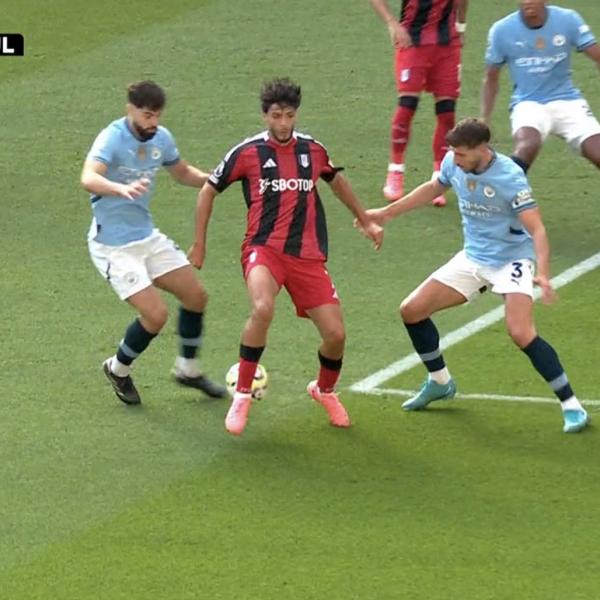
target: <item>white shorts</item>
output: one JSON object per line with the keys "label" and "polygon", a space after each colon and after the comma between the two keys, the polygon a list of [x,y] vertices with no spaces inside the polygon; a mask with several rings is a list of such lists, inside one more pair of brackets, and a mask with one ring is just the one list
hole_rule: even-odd
{"label": "white shorts", "polygon": [[190,264],[184,252],[170,239],[156,228],[151,235],[144,239],[121,246],[109,246],[88,238],[88,245],[92,261],[100,273],[111,285],[120,298],[124,300],[136,293],[150,286],[153,280],[169,272]]}
{"label": "white shorts", "polygon": [[545,104],[532,101],[524,101],[515,105],[511,113],[511,122],[513,136],[521,127],[530,127],[539,131],[543,140],[551,133],[564,139],[574,151],[580,152],[580,147],[585,140],[594,135],[600,134],[600,124],[593,114],[587,102],[583,98],[573,100],[557,100]]}
{"label": "white shorts", "polygon": [[463,295],[470,302],[488,289],[497,294],[521,293],[533,297],[533,286],[534,264],[530,259],[523,259],[512,261],[501,267],[484,266],[474,262],[466,256],[465,251],[461,250],[449,261],[430,275],[429,279],[434,279],[454,289]]}

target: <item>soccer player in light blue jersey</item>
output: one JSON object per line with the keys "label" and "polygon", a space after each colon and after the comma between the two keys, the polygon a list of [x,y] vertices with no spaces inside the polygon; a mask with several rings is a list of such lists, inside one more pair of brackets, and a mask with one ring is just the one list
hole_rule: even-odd
{"label": "soccer player in light blue jersey", "polygon": [[[508,157],[495,152],[489,145],[490,130],[482,120],[465,118],[446,136],[450,150],[443,160],[439,177],[421,185],[405,196],[386,207],[367,211],[382,225],[391,218],[429,203],[435,197],[452,186],[458,198],[464,237],[464,248],[414,290],[401,304],[400,313],[414,347],[429,372],[429,376],[419,393],[402,405],[407,410],[423,409],[432,401],[452,398],[457,390],[440,351],[438,331],[430,317],[438,311],[462,304],[473,299],[488,289],[504,297],[507,330],[514,342],[530,359],[534,367],[548,383],[560,401],[563,413],[565,433],[581,431],[588,423],[588,415],[576,397],[553,347],[536,333],[533,316],[533,284],[540,286],[543,302],[554,302],[555,295],[550,282],[549,244],[540,213],[526,177],[521,168]],[[534,261],[537,261],[537,274],[534,275]]]}
{"label": "soccer player in light blue jersey", "polygon": [[513,159],[526,172],[535,159],[544,140],[551,133],[564,139],[572,148],[600,168],[600,124],[594,116],[588,104],[571,80],[571,54],[573,49],[584,53],[600,66],[600,49],[590,28],[576,11],[547,4],[544,0],[521,0],[519,10],[494,23],[489,32],[485,59],[487,67],[481,94],[481,116],[489,124],[499,86],[499,74],[503,65],[507,64],[514,88],[510,103],[512,132],[514,143]]}
{"label": "soccer player in light blue jersey", "polygon": [[145,350],[167,321],[167,307],[158,290],[164,290],[176,296],[180,302],[178,329],[180,340],[180,354],[176,359],[173,374],[179,383],[198,389],[212,397],[224,397],[227,389],[212,382],[201,373],[196,358],[201,339],[207,296],[186,256],[172,240],[155,228],[149,207],[154,191],[156,174],[164,165],[175,180],[184,185],[201,188],[209,175],[182,160],[171,133],[158,124],[166,102],[165,92],[153,81],[142,81],[128,86],[127,115],[111,123],[96,138],[86,158],[81,177],[81,185],[90,193],[93,218],[88,237],[89,251],[95,266],[121,299],[126,301],[140,314],[128,327],[115,354],[103,362],[103,370],[119,399],[128,405],[142,402],[130,376],[133,361]]}

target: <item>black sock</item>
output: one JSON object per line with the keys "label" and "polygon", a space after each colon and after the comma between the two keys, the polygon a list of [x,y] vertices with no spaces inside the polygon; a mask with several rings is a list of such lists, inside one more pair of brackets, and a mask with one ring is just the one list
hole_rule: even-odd
{"label": "black sock", "polygon": [[522,349],[525,354],[529,357],[534,367],[542,376],[552,389],[561,402],[566,400],[574,395],[566,374],[553,347],[540,337],[538,335],[529,345]]}
{"label": "black sock", "polygon": [[525,174],[527,173],[530,167],[530,164],[513,154],[510,157],[517,165],[521,167]]}
{"label": "black sock", "polygon": [[201,344],[203,325],[203,313],[191,311],[180,306],[179,312],[178,329],[178,333],[180,337],[181,350],[181,354],[184,358],[191,359],[195,357]]}
{"label": "black sock", "polygon": [[429,372],[439,371],[445,367],[445,363],[439,347],[439,334],[437,329],[432,320],[428,318],[422,321],[412,324],[404,323],[415,349]]}
{"label": "black sock", "polygon": [[157,334],[148,332],[142,325],[137,317],[127,329],[124,337],[120,344],[116,354],[118,361],[125,365],[130,365],[148,346],[152,340]]}

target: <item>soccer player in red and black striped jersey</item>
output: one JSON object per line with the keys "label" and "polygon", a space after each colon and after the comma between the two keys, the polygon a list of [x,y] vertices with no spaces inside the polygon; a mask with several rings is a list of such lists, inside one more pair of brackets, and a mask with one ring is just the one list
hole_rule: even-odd
{"label": "soccer player in red and black striped jersey", "polygon": [[265,348],[268,330],[274,314],[275,300],[282,286],[286,288],[295,305],[298,316],[311,318],[323,339],[318,354],[320,366],[317,380],[308,384],[310,396],[325,408],[333,425],[348,428],[350,420],[335,391],[342,364],[345,340],[345,330],[338,295],[325,266],[328,248],[325,214],[316,186],[320,178],[329,184],[334,193],[356,217],[377,248],[382,244],[382,229],[369,218],[347,180],[332,163],[325,147],[313,138],[295,131],[297,113],[301,100],[301,88],[286,78],[265,82],[260,96],[266,131],[245,140],[230,150],[213,172],[199,194],[196,215],[196,239],[188,255],[192,264],[200,269],[204,261],[206,232],[215,197],[233,183],[240,180],[247,207],[247,229],[242,245],[242,266],[251,305],[251,313],[242,333],[238,382],[224,425],[231,434],[239,435],[244,430],[252,400],[251,388],[258,362]]}
{"label": "soccer player in red and black striped jersey", "polygon": [[[387,25],[395,52],[396,79],[398,92],[398,104],[392,120],[390,161],[386,180],[383,190],[384,196],[391,202],[403,197],[404,189],[405,153],[410,137],[411,123],[417,108],[421,92],[425,91],[434,95],[436,123],[432,144],[433,156],[433,178],[437,177],[441,162],[447,150],[445,139],[455,123],[455,105],[460,92],[460,76],[461,48],[466,27],[466,16],[468,0],[402,0],[400,19],[393,15],[386,0],[370,0],[373,7]],[[432,203],[437,206],[445,206],[444,196],[440,196]]]}

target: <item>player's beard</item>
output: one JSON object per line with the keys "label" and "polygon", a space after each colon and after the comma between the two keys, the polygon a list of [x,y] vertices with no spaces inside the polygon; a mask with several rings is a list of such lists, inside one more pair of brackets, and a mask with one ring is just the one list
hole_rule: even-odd
{"label": "player's beard", "polygon": [[294,132],[294,128],[292,128],[289,133],[289,134],[285,139],[280,137],[274,129],[271,129],[270,134],[277,143],[282,144],[286,144],[292,139]]}
{"label": "player's beard", "polygon": [[133,120],[132,124],[136,134],[139,139],[144,142],[149,140],[153,138],[157,132],[157,128],[143,128],[134,121]]}

